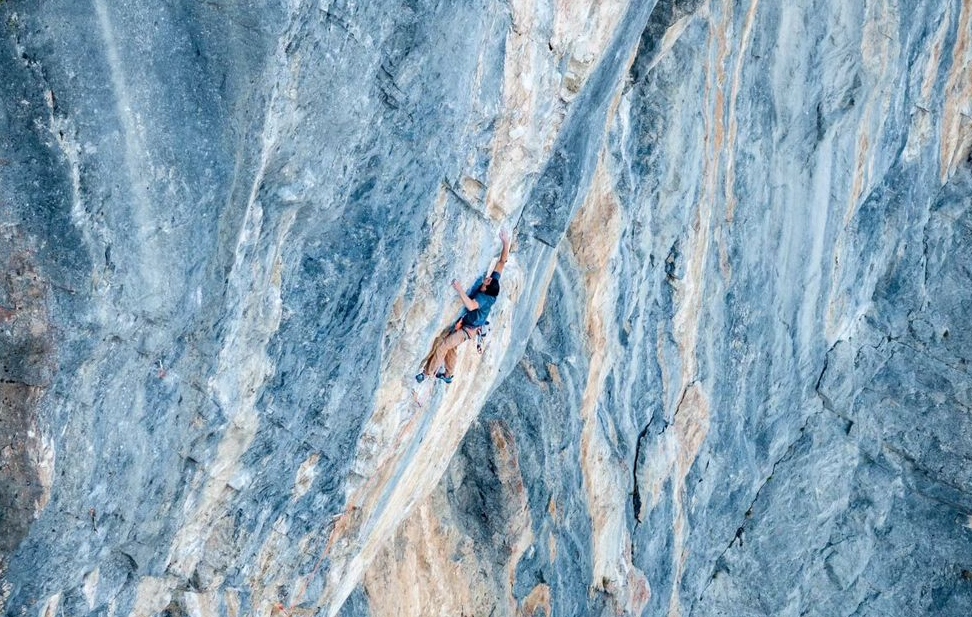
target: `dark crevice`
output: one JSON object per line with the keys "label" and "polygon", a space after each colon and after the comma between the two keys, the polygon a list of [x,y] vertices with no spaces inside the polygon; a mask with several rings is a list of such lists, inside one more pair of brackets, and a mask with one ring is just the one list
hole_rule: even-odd
{"label": "dark crevice", "polygon": [[926,310],[930,302],[928,294],[928,286],[929,280],[928,263],[929,259],[928,228],[932,219],[931,209],[940,197],[941,189],[934,200],[930,202],[928,211],[926,213],[926,217],[922,231],[922,257],[921,261],[922,273],[922,291],[924,296],[923,305],[920,310]]}
{"label": "dark crevice", "polygon": [[45,388],[50,386],[46,383],[30,383],[24,380],[14,379],[0,378],[0,384],[8,384],[13,385],[24,386],[30,388]]}
{"label": "dark crevice", "polygon": [[674,285],[679,279],[680,281],[682,277],[678,270],[680,253],[679,248],[679,242],[677,238],[670,249],[665,261],[665,270],[666,278],[669,283]]}
{"label": "dark crevice", "polygon": [[824,356],[823,366],[816,381],[814,388],[817,395],[821,400],[824,408],[830,411],[834,411],[833,403],[828,396],[821,391],[821,387],[824,378],[829,366],[830,356],[834,351],[840,340],[838,340],[829,348]]}
{"label": "dark crevice", "polygon": [[685,16],[695,15],[703,3],[699,0],[659,0],[654,7],[649,21],[642,35],[637,55],[638,60],[631,70],[631,84],[637,84],[646,79],[663,50],[663,43],[667,30]]}
{"label": "dark crevice", "polygon": [[642,522],[642,515],[641,511],[642,505],[638,479],[638,471],[641,457],[642,445],[653,420],[649,420],[637,437],[635,449],[633,469],[632,472],[632,483],[633,487],[632,494],[632,503],[636,526]]}

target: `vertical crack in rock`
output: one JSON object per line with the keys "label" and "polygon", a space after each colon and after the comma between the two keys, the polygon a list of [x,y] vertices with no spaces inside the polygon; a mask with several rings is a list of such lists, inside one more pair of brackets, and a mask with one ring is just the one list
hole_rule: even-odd
{"label": "vertical crack in rock", "polygon": [[643,505],[644,505],[643,499],[641,494],[638,470],[643,466],[643,450],[651,424],[650,420],[640,432],[636,441],[635,453],[633,458],[632,479],[632,506],[636,524],[642,523],[644,519]]}
{"label": "vertical crack in rock", "polygon": [[833,343],[824,356],[823,361],[823,365],[814,386],[814,390],[821,401],[823,408],[835,412],[834,403],[830,396],[822,386],[826,377],[831,357],[837,347],[842,341],[839,340]]}

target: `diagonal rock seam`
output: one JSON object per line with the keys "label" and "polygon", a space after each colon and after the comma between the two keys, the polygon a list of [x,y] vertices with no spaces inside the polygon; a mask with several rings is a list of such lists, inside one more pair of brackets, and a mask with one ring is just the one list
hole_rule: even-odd
{"label": "diagonal rock seam", "polygon": [[789,461],[795,453],[797,444],[804,439],[806,430],[813,418],[819,415],[823,412],[819,410],[808,415],[803,425],[798,432],[798,436],[789,444],[784,452],[772,465],[769,473],[756,491],[753,498],[744,514],[743,522],[733,534],[733,538],[728,543],[726,547],[715,560],[711,572],[706,583],[698,597],[693,599],[693,604],[703,599],[709,587],[720,571],[720,563],[737,542],[742,546],[742,540],[741,536],[745,528],[746,521],[754,516],[754,508],[759,499],[762,492],[773,479],[778,466]]}

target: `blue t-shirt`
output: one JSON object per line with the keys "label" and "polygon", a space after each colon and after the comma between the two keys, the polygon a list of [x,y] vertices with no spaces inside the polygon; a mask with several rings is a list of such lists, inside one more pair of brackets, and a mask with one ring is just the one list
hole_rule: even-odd
{"label": "blue t-shirt", "polygon": [[[478,308],[474,310],[466,312],[462,318],[463,326],[476,328],[485,325],[488,319],[489,314],[497,298],[477,289],[476,293],[470,298],[478,303]],[[495,272],[490,275],[498,284],[500,277],[500,273]]]}

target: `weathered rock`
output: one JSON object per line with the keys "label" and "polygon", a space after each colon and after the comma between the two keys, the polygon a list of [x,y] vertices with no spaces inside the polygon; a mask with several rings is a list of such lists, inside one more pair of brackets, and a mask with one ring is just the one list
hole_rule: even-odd
{"label": "weathered rock", "polygon": [[[770,3],[685,0],[530,3],[493,0],[377,3],[288,1],[128,3],[2,1],[0,141],[0,277],[1,431],[0,605],[8,615],[610,615],[968,615],[972,609],[969,334],[972,213],[972,9],[967,2]],[[516,230],[485,353],[466,343],[455,382],[415,387],[412,378],[434,337],[459,314],[450,279],[473,280],[492,265],[500,226]]]}

